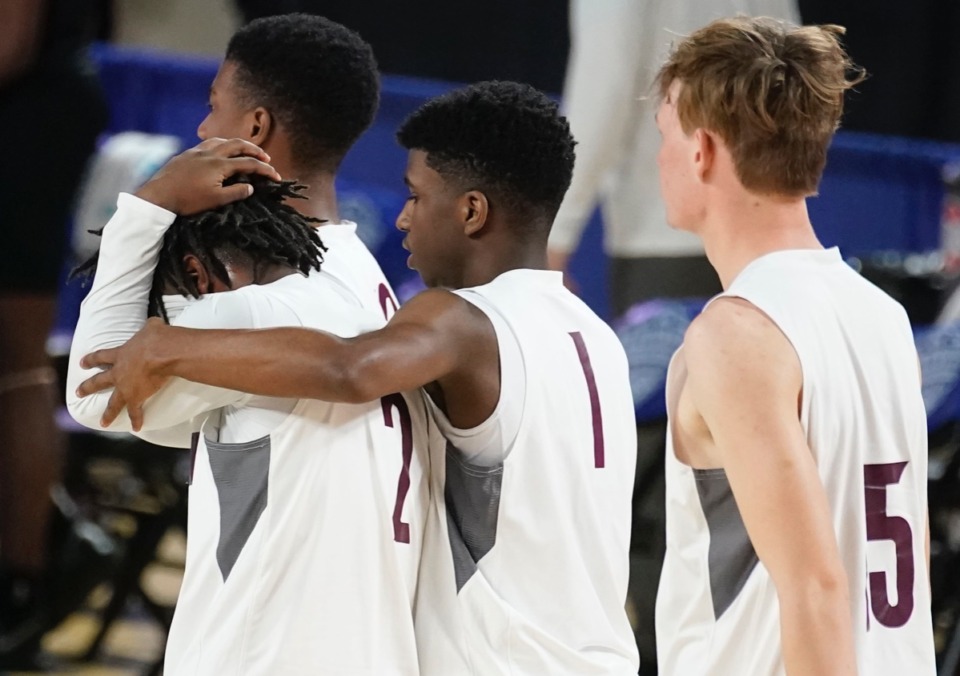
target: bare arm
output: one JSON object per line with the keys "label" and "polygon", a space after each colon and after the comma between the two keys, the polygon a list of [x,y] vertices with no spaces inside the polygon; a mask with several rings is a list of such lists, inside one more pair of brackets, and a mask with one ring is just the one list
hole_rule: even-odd
{"label": "bare arm", "polygon": [[695,405],[710,431],[718,456],[728,478],[752,544],[776,586],[780,607],[782,649],[787,673],[817,675],[856,674],[849,594],[826,496],[799,420],[798,402],[803,382],[798,357],[787,339],[767,317],[745,301],[726,299],[715,302],[693,323],[683,346],[689,374],[687,383]]}
{"label": "bare arm", "polygon": [[[393,392],[414,389],[440,380],[442,386],[457,387],[460,400],[471,399],[472,408],[490,414],[499,396],[498,352],[492,324],[465,300],[447,291],[432,290],[406,303],[383,329],[348,339],[309,329],[275,329],[252,331],[201,331],[169,327],[151,320],[142,332],[121,348],[96,352],[84,360],[85,365],[113,366],[110,370],[88,380],[79,389],[83,397],[113,385],[117,389],[104,417],[106,424],[127,405],[135,430],[142,421],[141,405],[168,377],[175,376],[209,385],[261,395],[349,402],[369,401]],[[493,373],[492,382],[485,374]]]}
{"label": "bare arm", "polygon": [[34,62],[40,47],[42,23],[46,12],[46,2],[42,0],[4,0],[0,5],[0,24],[3,28],[3,38],[0,42],[0,88],[27,70]]}

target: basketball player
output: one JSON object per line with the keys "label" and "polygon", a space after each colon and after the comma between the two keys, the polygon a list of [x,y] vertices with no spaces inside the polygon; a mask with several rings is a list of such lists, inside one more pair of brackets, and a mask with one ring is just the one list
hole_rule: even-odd
{"label": "basketball player", "polygon": [[[268,151],[270,161],[284,175],[309,183],[304,199],[293,204],[306,215],[324,220],[321,231],[326,249],[322,271],[310,273],[323,284],[333,284],[357,305],[387,317],[396,307],[395,297],[379,266],[356,235],[356,224],[339,220],[333,180],[344,155],[373,120],[378,100],[378,76],[371,48],[354,33],[320,16],[286,15],[251,22],[234,35],[210,93],[210,112],[197,131],[202,140],[226,134],[254,141]],[[312,610],[330,622],[341,611],[343,632],[330,631],[328,639],[313,646],[321,659],[341,660],[340,664],[325,663],[322,670],[343,672],[373,664],[377,673],[407,673],[410,668],[409,602],[402,618],[375,581],[382,578],[374,574],[365,577],[372,590],[357,595],[350,609],[320,603]],[[220,165],[221,174],[212,171],[217,163],[246,161],[218,152],[219,141],[209,140],[167,167],[160,177],[138,193],[153,205],[129,198],[128,219],[153,232],[152,246],[131,247],[124,252],[130,270],[150,271],[156,262],[148,255],[173,217],[152,205],[168,206],[182,215],[211,208],[225,200],[224,195],[239,198],[238,187],[220,188],[224,176],[254,168]],[[390,477],[393,493],[389,498],[395,536],[409,541],[398,548],[418,552],[419,492],[422,485],[417,454],[422,447],[419,438],[413,447],[406,438],[403,453],[385,452],[375,464],[383,479]],[[183,445],[181,426],[167,427],[197,405],[243,405],[214,390],[205,390],[200,401],[177,390],[178,382],[165,393],[166,418],[157,417],[155,428],[142,432],[154,441]],[[200,655],[196,650],[204,632],[183,623],[192,611],[183,609],[171,637],[167,666],[202,659],[200,673],[207,672],[228,652],[226,641]],[[374,417],[380,426],[393,426],[393,434],[419,434],[423,426],[415,404],[394,396],[383,402]],[[369,517],[369,509],[381,509],[381,500],[369,496],[370,479],[357,490],[353,472],[362,472],[365,461],[357,460],[338,478],[344,492],[325,491],[329,505],[356,494],[369,500],[356,519]],[[185,584],[180,603],[190,608],[206,608],[208,581],[216,572],[208,559],[205,574],[193,574],[194,585]],[[383,558],[374,555],[378,541],[359,557],[353,544],[332,560],[353,570]],[[82,409],[94,424],[104,409],[102,400]],[[189,186],[206,186],[201,202],[187,202]],[[377,594],[386,610],[379,618],[367,615]],[[408,563],[387,558],[382,563],[388,572]],[[358,658],[359,645],[374,641],[368,658]],[[231,325],[251,327],[252,318],[243,314]],[[352,632],[339,648],[325,649],[345,633]],[[167,297],[167,307],[184,304],[185,297]],[[317,628],[315,619],[307,619],[301,632]],[[316,673],[316,663],[306,663],[306,673]],[[291,640],[293,658],[302,645]],[[310,74],[310,87],[302,86],[304,74]],[[283,312],[274,316],[275,324],[283,324]],[[198,620],[199,625],[215,616],[212,612]],[[299,318],[286,316],[297,326],[305,323]],[[351,585],[345,585],[341,595],[352,593]],[[404,592],[411,587],[399,583],[396,589]],[[192,534],[191,548],[201,548]],[[298,602],[306,606],[310,601],[306,595]],[[395,469],[402,460],[411,466]],[[142,298],[132,305],[143,309]],[[370,631],[356,628],[369,623]],[[357,530],[375,535],[375,529]]]}
{"label": "basketball player", "polygon": [[661,102],[656,119],[663,139],[657,161],[670,225],[699,235],[725,289],[691,325],[669,371],[667,395],[670,421],[667,451],[667,550],[657,604],[658,660],[665,674],[934,674],[934,659],[927,560],[927,454],[925,417],[913,337],[903,308],[848,267],[837,250],[822,247],[809,221],[804,198],[816,194],[828,146],[841,116],[844,92],[862,78],[839,45],[840,26],[795,27],[769,19],[738,18],[714,22],[678,43],[658,75]]}
{"label": "basketball player", "polygon": [[625,354],[613,331],[563,286],[561,274],[545,270],[547,235],[571,176],[574,142],[555,104],[535,89],[514,83],[488,82],[467,87],[426,103],[403,124],[397,137],[410,151],[405,178],[411,194],[398,220],[411,261],[431,289],[407,302],[383,329],[350,340],[303,328],[256,332],[191,331],[152,323],[125,347],[96,353],[85,360],[88,366],[114,365],[79,388],[84,395],[116,384],[106,423],[128,402],[135,426],[143,422],[142,401],[169,375],[262,395],[308,397],[337,401],[370,401],[399,390],[423,386],[445,441],[431,453],[432,497],[418,587],[416,624],[422,674],[637,674],[638,654],[625,612],[631,498],[636,449],[635,427]]}
{"label": "basketball player", "polygon": [[[341,404],[260,397],[174,380],[150,403],[151,425],[139,433],[147,439],[176,446],[189,445],[191,432],[200,430],[192,467],[186,569],[166,651],[166,674],[265,673],[419,674],[413,626],[413,605],[427,503],[426,410],[421,395],[390,394],[367,404]],[[306,219],[280,200],[291,195],[284,184],[259,186],[249,199],[183,218],[134,196],[121,195],[117,214],[106,227],[94,284],[83,306],[75,335],[68,382],[75,386],[83,376],[77,361],[92,346],[123,342],[144,322],[148,303],[165,316],[177,293],[201,298],[180,311],[173,321],[178,326],[253,329],[274,326],[310,326],[350,336],[383,325],[382,314],[358,308],[352,294],[330,279],[305,273],[319,264],[320,243]],[[196,152],[174,159],[179,175],[213,186],[222,173]],[[70,411],[83,423],[96,425],[108,397],[101,395],[80,401],[71,396]],[[252,166],[253,159],[231,156],[252,147],[237,139],[214,147],[210,152],[230,153],[231,167]],[[156,271],[128,252],[141,252],[156,264]],[[168,181],[161,187],[169,202],[177,202]],[[129,430],[129,420],[117,420],[110,429]],[[157,196],[156,184],[147,184],[144,192]]]}
{"label": "basketball player", "polygon": [[287,14],[254,20],[232,36],[223,62],[210,89],[209,113],[196,131],[201,140],[216,138],[240,138],[257,145],[268,154],[271,164],[283,178],[294,178],[306,187],[305,198],[290,205],[311,217],[323,220],[323,241],[328,250],[324,258],[323,273],[331,275],[355,294],[362,306],[377,308],[388,317],[397,307],[396,298],[376,261],[356,234],[357,224],[340,219],[335,188],[336,173],[346,153],[374,120],[379,100],[379,76],[372,49],[358,34],[319,15]]}

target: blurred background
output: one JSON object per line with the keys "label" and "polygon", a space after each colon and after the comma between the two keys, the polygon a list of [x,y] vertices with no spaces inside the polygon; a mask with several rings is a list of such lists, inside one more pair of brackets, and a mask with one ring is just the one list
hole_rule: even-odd
{"label": "blurred background", "polygon": [[558,97],[580,142],[576,177],[551,241],[551,260],[583,298],[617,329],[629,354],[640,441],[629,605],[643,659],[641,674],[656,674],[651,613],[663,548],[663,388],[668,358],[716,283],[695,245],[670,238],[658,204],[647,95],[650,78],[673,38],[722,15],[743,11],[846,26],[848,51],[871,76],[849,96],[842,129],[832,146],[820,194],[808,204],[823,244],[839,246],[847,261],[908,307],[923,365],[931,442],[930,489],[935,617],[941,674],[960,674],[960,301],[952,298],[960,270],[960,3],[955,0],[742,0],[485,0],[392,2],[388,0],[4,0],[0,20],[0,113],[9,166],[0,175],[0,216],[8,257],[21,261],[0,287],[0,551],[0,670],[96,674],[157,674],[183,563],[186,455],[123,437],[76,428],[61,410],[63,368],[83,288],[65,282],[66,271],[96,248],[88,232],[109,220],[119,190],[132,191],[172,154],[196,143],[196,127],[206,114],[208,89],[231,35],[243,22],[269,14],[302,11],[322,14],[355,30],[371,44],[384,74],[381,107],[375,123],[350,153],[338,177],[341,214],[354,222],[403,300],[419,290],[393,224],[407,194],[401,180],[406,157],[392,137],[401,120],[425,100],[465,82],[501,78],[528,82]]}

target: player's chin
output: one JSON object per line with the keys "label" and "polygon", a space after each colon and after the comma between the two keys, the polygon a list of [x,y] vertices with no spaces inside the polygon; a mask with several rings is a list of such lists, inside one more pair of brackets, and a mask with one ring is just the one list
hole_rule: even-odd
{"label": "player's chin", "polygon": [[438,284],[438,276],[428,269],[418,268],[411,268],[416,270],[425,287],[430,288],[435,288]]}

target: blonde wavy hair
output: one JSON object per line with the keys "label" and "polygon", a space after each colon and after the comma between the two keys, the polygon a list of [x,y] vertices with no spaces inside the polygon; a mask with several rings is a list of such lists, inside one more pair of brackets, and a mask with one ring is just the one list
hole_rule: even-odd
{"label": "blonde wavy hair", "polygon": [[662,99],[676,80],[681,83],[675,103],[682,128],[687,135],[699,127],[718,134],[730,150],[740,183],[751,192],[799,197],[815,194],[826,162],[826,151],[842,115],[844,92],[865,79],[865,72],[850,61],[839,40],[846,30],[836,25],[798,27],[770,18],[738,17],[714,21],[675,45],[654,81]]}

